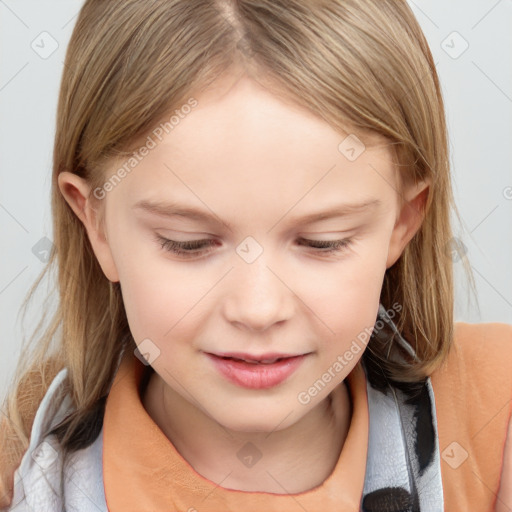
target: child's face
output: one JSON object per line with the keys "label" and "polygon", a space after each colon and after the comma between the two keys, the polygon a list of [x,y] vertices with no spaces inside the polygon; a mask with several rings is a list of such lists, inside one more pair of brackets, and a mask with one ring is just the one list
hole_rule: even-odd
{"label": "child's face", "polygon": [[[92,235],[93,248],[108,279],[120,282],[130,328],[137,345],[145,340],[140,352],[149,352],[152,365],[172,393],[177,393],[226,428],[245,431],[269,431],[289,427],[319,404],[351,371],[361,356],[376,318],[384,273],[396,260],[420,224],[415,208],[405,207],[400,216],[395,172],[388,149],[384,145],[352,154],[349,140],[337,149],[345,138],[319,119],[289,103],[283,103],[245,78],[228,90],[227,86],[194,98],[199,102],[168,134],[149,134],[157,145],[105,196],[107,241]],[[271,353],[305,356],[290,375],[279,382],[279,371],[260,366],[234,372],[236,382],[227,377],[209,355],[234,352],[255,356]],[[135,206],[142,201],[169,203],[200,210],[212,220],[153,214]],[[213,245],[191,259],[166,251],[154,238],[158,236],[177,241],[212,240]],[[310,223],[300,222],[299,217],[340,206],[372,201],[380,202],[359,211]],[[315,241],[351,240],[349,245],[329,255],[306,245],[303,239]],[[107,179],[123,165],[122,160],[110,166]],[[419,187],[407,196],[416,197]]]}

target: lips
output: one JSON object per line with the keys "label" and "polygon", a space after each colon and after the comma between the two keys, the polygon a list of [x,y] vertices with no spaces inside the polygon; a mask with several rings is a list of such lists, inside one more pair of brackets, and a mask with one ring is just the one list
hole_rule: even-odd
{"label": "lips", "polygon": [[214,367],[226,378],[232,382],[242,387],[253,389],[267,389],[278,385],[288,378],[300,365],[307,356],[307,354],[296,355],[278,354],[263,354],[258,356],[246,354],[217,354],[205,353],[213,363]]}
{"label": "lips", "polygon": [[244,362],[250,364],[272,364],[278,361],[281,361],[283,358],[266,359],[262,360],[257,360],[245,359],[229,357],[223,357],[222,359],[237,361]]}
{"label": "lips", "polygon": [[268,353],[263,354],[259,355],[254,355],[235,352],[237,353],[216,353],[212,355],[226,359],[231,359],[237,361],[243,361],[248,363],[257,364],[271,364],[276,362],[280,360],[287,359],[299,356],[303,354],[290,354]]}

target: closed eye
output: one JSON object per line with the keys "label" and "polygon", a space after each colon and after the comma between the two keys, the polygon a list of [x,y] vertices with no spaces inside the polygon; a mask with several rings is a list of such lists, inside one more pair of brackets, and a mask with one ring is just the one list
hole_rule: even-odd
{"label": "closed eye", "polygon": [[[205,239],[186,241],[181,242],[169,239],[156,234],[156,240],[164,250],[185,258],[189,258],[206,254],[212,251],[215,245],[217,245],[216,241],[211,239]],[[350,238],[338,240],[311,240],[300,237],[298,240],[298,245],[309,247],[313,249],[320,254],[327,255],[344,251],[352,242]]]}

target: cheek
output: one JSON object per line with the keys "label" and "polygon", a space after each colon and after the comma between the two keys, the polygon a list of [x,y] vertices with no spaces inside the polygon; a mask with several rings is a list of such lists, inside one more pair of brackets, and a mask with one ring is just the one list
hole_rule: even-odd
{"label": "cheek", "polygon": [[330,287],[325,289],[313,308],[316,317],[320,320],[319,329],[326,335],[324,339],[335,349],[341,347],[335,347],[340,343],[349,343],[361,333],[373,328],[377,315],[379,305],[381,289],[380,283],[374,279],[371,283],[358,280],[354,283],[345,282],[336,287],[331,283]]}
{"label": "cheek", "polygon": [[321,304],[323,309],[329,309],[329,305],[336,307],[342,306],[344,310],[348,310],[371,307],[377,300],[377,306],[386,269],[387,249],[386,240],[382,238],[361,240],[346,258],[320,266],[314,269],[314,273],[303,285],[307,291],[307,295],[314,299],[315,303]]}
{"label": "cheek", "polygon": [[123,300],[130,329],[136,342],[149,338],[161,347],[173,339],[189,338],[194,330],[201,323],[197,317],[200,310],[200,301],[211,286],[210,279],[201,279],[198,270],[168,260],[158,253],[158,247],[152,252],[147,250],[124,253],[118,266]]}
{"label": "cheek", "polygon": [[123,301],[131,331],[136,342],[147,337],[161,336],[172,326],[174,313],[179,302],[180,288],[176,282],[170,281],[165,275],[166,270],[162,266],[157,255],[158,247],[154,247],[147,241],[136,240],[133,236],[131,243],[128,237],[119,237],[120,244],[116,244],[113,254],[118,272]]}
{"label": "cheek", "polygon": [[303,289],[303,297],[308,297],[307,304],[311,309],[318,321],[318,330],[326,334],[326,344],[325,349],[331,356],[336,353],[341,353],[348,348],[353,340],[359,339],[358,344],[364,348],[375,323],[377,315],[384,276],[386,269],[385,263],[387,254],[385,240],[381,239],[368,244],[355,255],[333,267],[317,278],[308,280]]}
{"label": "cheek", "polygon": [[[165,324],[167,324],[173,319],[163,322],[162,311],[165,307],[170,313],[173,309],[173,305],[169,298],[162,295],[162,287],[157,285],[157,281],[146,279],[143,275],[131,273],[128,278],[120,274],[121,289],[128,322],[133,336],[136,342],[146,338],[155,339],[170,327],[165,328]],[[160,324],[154,321],[160,318]]]}

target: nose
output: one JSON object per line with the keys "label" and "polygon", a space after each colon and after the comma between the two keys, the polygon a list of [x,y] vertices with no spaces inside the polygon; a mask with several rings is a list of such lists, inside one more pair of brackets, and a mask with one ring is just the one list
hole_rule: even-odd
{"label": "nose", "polygon": [[279,271],[268,265],[269,261],[264,252],[257,260],[249,264],[243,261],[239,262],[231,273],[230,278],[227,285],[229,288],[225,296],[225,304],[224,311],[227,320],[238,327],[251,331],[265,331],[277,323],[282,323],[292,317],[294,306],[294,294],[286,281],[286,277],[281,275]]}

